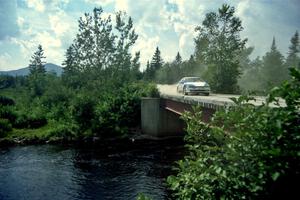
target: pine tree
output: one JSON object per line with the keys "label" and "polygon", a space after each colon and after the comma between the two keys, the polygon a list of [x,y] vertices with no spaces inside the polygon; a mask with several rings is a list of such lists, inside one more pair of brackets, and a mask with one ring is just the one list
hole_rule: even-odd
{"label": "pine tree", "polygon": [[140,52],[136,52],[135,55],[136,56],[132,59],[131,64],[131,79],[134,80],[140,80],[142,77],[142,75],[140,71]]}
{"label": "pine tree", "polygon": [[182,77],[183,73],[181,70],[182,64],[182,58],[180,54],[179,55],[179,51],[176,55],[175,59],[172,64],[171,71],[171,73],[169,75],[172,80],[170,81],[173,83],[177,81]]}
{"label": "pine tree", "polygon": [[29,87],[31,94],[33,97],[42,95],[44,91],[45,87],[45,76],[46,72],[43,59],[45,59],[44,52],[41,45],[40,46],[39,44],[38,49],[31,58],[29,66],[30,73],[28,78],[29,82]]}
{"label": "pine tree", "polygon": [[62,79],[63,83],[64,83],[68,86],[74,88],[79,88],[83,85],[82,81],[83,83],[81,72],[77,59],[76,53],[72,44],[67,50],[65,54],[65,59],[62,64],[64,66],[63,70]]}
{"label": "pine tree", "polygon": [[149,81],[150,79],[150,72],[151,70],[149,61],[148,59],[146,66],[146,68],[143,73],[143,79]]}
{"label": "pine tree", "polygon": [[179,65],[182,64],[182,58],[179,52],[178,52],[175,58],[175,62],[174,60],[175,64]]}
{"label": "pine tree", "polygon": [[287,72],[284,66],[284,58],[282,54],[277,50],[276,44],[275,37],[273,37],[272,45],[271,46],[270,51],[266,53],[267,54],[263,57],[262,76],[264,81],[263,86],[267,91],[275,86],[278,86],[286,77],[285,75]]}
{"label": "pine tree", "polygon": [[73,46],[71,45],[67,50],[65,56],[66,58],[62,64],[64,66],[63,71],[64,69],[63,74],[66,75],[71,74],[78,70],[75,66],[75,54]]}
{"label": "pine tree", "polygon": [[151,61],[150,67],[151,67],[154,73],[162,67],[163,63],[163,59],[161,57],[161,53],[158,47],[157,47]]}
{"label": "pine tree", "polygon": [[158,47],[157,47],[151,61],[149,71],[148,69],[148,74],[149,80],[154,80],[155,78],[156,73],[163,65],[163,61],[161,57],[161,53]]}
{"label": "pine tree", "polygon": [[38,49],[31,58],[29,66],[30,74],[31,75],[40,74],[44,74],[46,73],[45,66],[45,62],[42,60],[46,58],[44,55],[44,51],[41,45],[40,46],[39,44]]}
{"label": "pine tree", "polygon": [[297,30],[294,35],[290,40],[291,44],[289,47],[289,50],[286,62],[286,64],[285,64],[287,68],[295,67],[297,68],[300,64],[300,59],[299,55],[300,49],[299,35]]}

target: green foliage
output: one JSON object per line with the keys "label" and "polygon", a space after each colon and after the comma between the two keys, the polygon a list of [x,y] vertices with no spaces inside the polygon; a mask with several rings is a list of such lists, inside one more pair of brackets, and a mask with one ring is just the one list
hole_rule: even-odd
{"label": "green foliage", "polygon": [[141,101],[141,97],[158,97],[159,93],[156,87],[156,85],[152,84],[139,83],[135,83],[127,86],[118,91],[118,95],[109,95],[105,97],[105,101],[98,104],[96,108],[96,118],[94,122],[93,131],[94,132],[103,137],[112,136],[111,134],[119,134],[123,135],[128,133],[128,128],[138,127],[140,124],[140,115]]}
{"label": "green foliage", "polygon": [[150,64],[148,62],[144,75],[144,79],[150,81],[154,81],[156,72],[161,69],[161,68],[163,65],[163,60],[161,56],[161,53],[158,47],[157,47],[155,51]]}
{"label": "green foliage", "polygon": [[212,66],[211,70],[213,75],[211,80],[209,80],[213,90],[224,93],[233,93],[238,91],[237,82],[240,72],[240,66],[237,57],[238,53],[243,49],[247,40],[246,39],[242,40],[240,37],[240,33],[243,29],[240,18],[234,16],[235,8],[225,4],[216,12],[211,12],[207,14],[201,26],[196,27],[198,35],[195,40],[196,44],[196,53],[197,57],[203,60],[207,64]]}
{"label": "green foliage", "polygon": [[52,140],[57,139],[63,139],[69,141],[71,141],[78,137],[79,127],[73,124],[67,124],[62,122],[58,122],[58,124],[47,132],[48,135]]}
{"label": "green foliage", "polygon": [[102,7],[99,8],[95,8],[92,13],[85,13],[85,15],[79,19],[79,30],[75,40],[66,53],[66,58],[63,64],[65,66],[63,76],[63,80],[66,85],[76,89],[89,86],[93,88],[98,87],[102,87],[103,84],[107,85],[111,84],[115,86],[119,87],[129,82],[137,79],[139,75],[139,52],[136,52],[135,56],[131,56],[130,49],[134,44],[138,37],[133,27],[133,22],[131,17],[127,17],[125,13],[119,12],[115,13],[115,24],[110,17],[104,17]]}
{"label": "green foliage", "polygon": [[14,87],[16,83],[15,78],[11,76],[7,75],[0,75],[0,89],[8,88],[10,87]]}
{"label": "green foliage", "polygon": [[263,76],[264,81],[263,82],[263,87],[267,89],[268,91],[272,88],[276,86],[280,85],[280,83],[287,79],[288,75],[288,70],[284,65],[284,58],[280,52],[277,49],[275,41],[275,37],[273,40],[272,45],[270,51],[266,53],[266,54],[263,58],[263,66],[261,71]]}
{"label": "green foliage", "polygon": [[92,123],[93,118],[94,120],[95,112],[95,100],[90,97],[86,95],[79,95],[73,101],[71,110],[72,116],[75,121],[79,126],[81,130],[85,130],[90,127],[91,127]]}
{"label": "green foliage", "polygon": [[22,114],[24,115],[19,115],[13,123],[14,127],[19,128],[29,128],[34,129],[39,128],[46,125],[47,123],[47,119],[43,116],[33,115],[29,116]]}
{"label": "green foliage", "polygon": [[0,118],[6,119],[10,121],[12,123],[14,122],[17,116],[15,112],[14,113],[14,109],[10,106],[1,106],[0,109]]}
{"label": "green foliage", "polygon": [[11,106],[15,104],[14,100],[10,98],[4,96],[0,96],[0,105],[3,106]]}
{"label": "green foliage", "polygon": [[[186,113],[183,118],[187,123],[187,130],[188,134],[185,139],[188,143],[188,147],[190,151],[190,155],[183,160],[179,161],[177,165],[177,176],[170,176],[167,180],[177,199],[277,199],[290,198],[297,193],[296,185],[299,185],[300,175],[300,139],[299,135],[300,131],[300,115],[299,111],[300,105],[300,72],[295,69],[291,69],[292,81],[284,83],[281,87],[273,89],[269,96],[266,104],[258,107],[248,102],[254,98],[243,96],[237,99],[233,99],[237,105],[217,112],[212,120],[209,124],[204,124],[201,120],[201,113],[197,108],[195,113]],[[286,101],[286,107],[270,107],[271,103],[277,103],[277,95]]]}
{"label": "green foliage", "polygon": [[43,59],[45,58],[44,53],[44,52],[41,45],[39,45],[37,50],[32,57],[30,61],[29,67],[30,73],[28,77],[29,85],[30,92],[33,97],[42,95],[45,89],[46,84],[45,81],[45,76],[46,72]]}
{"label": "green foliage", "polygon": [[142,193],[139,193],[137,197],[137,200],[151,200],[151,198],[147,196]]}
{"label": "green foliage", "polygon": [[31,58],[29,68],[30,72],[30,76],[32,76],[40,74],[44,74],[46,73],[45,66],[44,67],[45,62],[42,60],[46,58],[44,55],[44,51],[41,45],[38,45],[38,49]]}
{"label": "green foliage", "polygon": [[6,133],[12,130],[12,126],[9,120],[7,119],[0,118],[0,138],[4,137],[5,135],[6,137]]}

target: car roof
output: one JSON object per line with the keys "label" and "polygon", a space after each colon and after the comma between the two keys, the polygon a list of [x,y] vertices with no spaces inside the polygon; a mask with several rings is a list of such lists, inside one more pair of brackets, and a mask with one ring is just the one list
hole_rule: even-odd
{"label": "car roof", "polygon": [[181,79],[192,78],[201,78],[199,77],[184,77]]}

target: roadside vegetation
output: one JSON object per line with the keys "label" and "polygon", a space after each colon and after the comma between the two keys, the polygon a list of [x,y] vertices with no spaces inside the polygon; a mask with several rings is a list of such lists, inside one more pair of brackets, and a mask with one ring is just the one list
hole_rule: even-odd
{"label": "roadside vegetation", "polygon": [[[189,155],[182,160],[178,161],[176,169],[178,175],[168,177],[168,182],[171,188],[174,192],[175,199],[291,199],[296,196],[299,192],[297,187],[300,182],[300,101],[300,71],[295,69],[291,69],[291,81],[283,84],[279,87],[273,89],[268,96],[266,104],[257,107],[248,102],[251,98],[244,96],[234,100],[236,106],[218,111],[213,117],[211,122],[207,124],[201,121],[201,110],[196,107],[194,113],[186,112],[183,117],[187,125],[187,134],[185,138],[189,151]],[[286,107],[270,107],[271,102],[277,104],[277,98],[274,97],[280,97],[286,101]]]}

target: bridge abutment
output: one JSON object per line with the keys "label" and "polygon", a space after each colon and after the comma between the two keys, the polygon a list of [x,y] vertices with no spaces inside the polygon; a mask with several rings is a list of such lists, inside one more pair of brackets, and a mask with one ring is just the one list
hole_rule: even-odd
{"label": "bridge abutment", "polygon": [[159,137],[176,136],[183,135],[185,124],[178,114],[169,111],[164,108],[162,104],[162,100],[159,98],[142,98],[141,105],[141,122],[142,130],[143,134],[150,135],[150,136]]}

